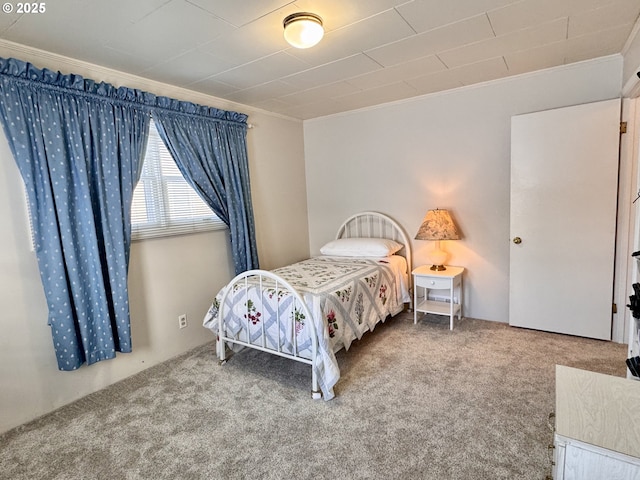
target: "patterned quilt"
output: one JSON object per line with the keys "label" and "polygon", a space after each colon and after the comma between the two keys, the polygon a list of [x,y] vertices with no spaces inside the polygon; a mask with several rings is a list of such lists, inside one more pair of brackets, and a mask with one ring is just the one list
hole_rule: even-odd
{"label": "patterned quilt", "polygon": [[[293,286],[303,298],[313,318],[306,319],[290,293],[277,288],[271,280],[262,281],[261,290],[254,281],[232,285],[233,291],[228,295],[225,310],[225,324],[227,335],[249,343],[288,353],[298,352],[300,356],[311,360],[312,352],[308,328],[314,328],[318,338],[318,350],[315,364],[316,372],[325,400],[333,398],[333,387],[338,381],[340,374],[334,353],[342,348],[348,349],[352,341],[360,338],[367,330],[373,330],[377,323],[385,320],[387,316],[399,313],[408,299],[406,288],[406,260],[402,257],[375,259],[344,257],[326,257],[322,256],[277,269],[273,271]],[[224,289],[216,297],[204,320],[204,326],[217,333],[218,312]]]}

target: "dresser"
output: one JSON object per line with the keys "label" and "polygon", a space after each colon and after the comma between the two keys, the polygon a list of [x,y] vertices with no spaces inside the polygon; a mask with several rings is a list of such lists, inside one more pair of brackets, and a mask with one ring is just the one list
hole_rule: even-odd
{"label": "dresser", "polygon": [[618,377],[557,365],[556,370],[556,426],[554,438],[554,457],[553,476],[554,480],[640,480],[640,382]]}

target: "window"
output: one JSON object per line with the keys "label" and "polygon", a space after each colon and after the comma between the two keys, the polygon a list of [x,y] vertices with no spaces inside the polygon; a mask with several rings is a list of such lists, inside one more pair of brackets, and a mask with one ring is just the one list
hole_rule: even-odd
{"label": "window", "polygon": [[134,192],[131,217],[132,223],[132,239],[138,239],[174,235],[226,228],[225,224],[215,214],[185,180],[159,135],[152,120],[150,127],[148,143],[140,179]]}

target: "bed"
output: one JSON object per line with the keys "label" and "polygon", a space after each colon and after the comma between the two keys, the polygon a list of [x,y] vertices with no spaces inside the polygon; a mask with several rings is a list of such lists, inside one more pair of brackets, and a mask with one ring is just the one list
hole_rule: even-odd
{"label": "bed", "polygon": [[347,218],[338,230],[335,239],[322,247],[320,256],[270,271],[262,270],[249,270],[238,275],[217,294],[202,324],[217,335],[217,355],[222,365],[226,362],[228,349],[238,351],[244,348],[253,348],[311,365],[312,398],[329,400],[334,397],[333,389],[341,374],[334,354],[342,348],[348,349],[353,340],[374,329],[377,324],[401,312],[407,303],[411,304],[410,286],[411,248],[409,239],[399,224],[386,215],[376,212],[362,212]]}

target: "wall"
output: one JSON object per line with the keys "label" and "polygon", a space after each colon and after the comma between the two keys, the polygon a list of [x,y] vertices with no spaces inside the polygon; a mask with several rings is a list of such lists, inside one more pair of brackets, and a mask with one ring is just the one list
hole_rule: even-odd
{"label": "wall", "polygon": [[[2,308],[0,325],[0,433],[156,364],[214,339],[213,334],[200,325],[214,295],[233,275],[227,230],[136,242],[132,246],[129,280],[133,345],[133,352],[72,372],[61,372],[57,370],[47,318],[47,310],[34,253],[30,249],[26,211],[21,179],[3,134],[0,132],[0,231],[0,304]],[[274,268],[309,255],[302,122],[273,115],[199,94],[18,46],[0,43],[0,55],[29,61],[41,68],[45,67],[173,97],[249,114],[249,122],[256,126],[247,132],[252,194],[255,212],[259,254],[263,268]],[[188,328],[178,330],[177,315],[188,314]]]}
{"label": "wall", "polygon": [[625,88],[625,94],[629,94],[633,88],[634,90],[634,96],[640,95],[640,87],[638,87],[640,81],[636,74],[640,69],[640,17],[636,22],[635,26],[626,43],[622,52],[624,61],[623,64],[623,85]]}
{"label": "wall", "polygon": [[[426,211],[434,207],[450,208],[463,236],[462,240],[445,242],[443,247],[450,252],[449,264],[466,266],[465,297],[465,315],[481,319],[508,322],[510,153],[510,119],[513,115],[619,97],[621,88],[622,56],[616,55],[595,60],[514,77],[369,109],[306,121],[304,127],[311,254],[317,253],[324,242],[331,239],[342,219],[359,210],[377,210],[392,215],[413,238]],[[414,241],[414,266],[427,263],[431,242]]]}

